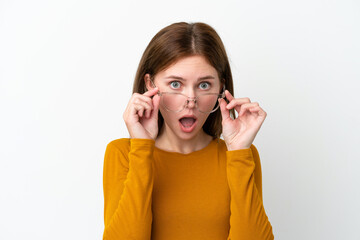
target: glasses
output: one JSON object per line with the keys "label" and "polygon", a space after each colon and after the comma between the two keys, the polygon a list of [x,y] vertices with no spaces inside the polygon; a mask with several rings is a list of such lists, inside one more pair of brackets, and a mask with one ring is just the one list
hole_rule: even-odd
{"label": "glasses", "polygon": [[[193,102],[195,108],[198,108],[199,111],[203,113],[212,113],[216,111],[219,107],[218,98],[225,98],[225,86],[223,86],[222,94],[214,93],[206,93],[200,94],[194,98],[191,98],[181,93],[173,92],[160,92],[159,90],[157,94],[160,96],[160,103],[167,111],[174,112],[180,112],[187,106],[192,102]],[[154,86],[156,85],[152,82]]]}

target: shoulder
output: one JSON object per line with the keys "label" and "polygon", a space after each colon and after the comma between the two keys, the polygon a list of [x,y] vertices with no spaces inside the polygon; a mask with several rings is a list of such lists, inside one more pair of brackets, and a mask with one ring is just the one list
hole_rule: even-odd
{"label": "shoulder", "polygon": [[107,149],[111,149],[116,150],[116,149],[122,152],[128,152],[130,149],[130,138],[119,138],[121,139],[117,139],[110,141],[107,145]]}
{"label": "shoulder", "polygon": [[130,150],[130,139],[128,138],[123,138],[119,139],[116,139],[109,142],[106,147],[104,159],[105,165],[116,165],[120,164],[127,168],[128,164],[128,154]]}

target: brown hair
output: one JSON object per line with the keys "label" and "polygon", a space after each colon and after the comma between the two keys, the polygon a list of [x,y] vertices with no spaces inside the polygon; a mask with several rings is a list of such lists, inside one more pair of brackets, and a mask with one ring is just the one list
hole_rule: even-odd
{"label": "brown hair", "polygon": [[[196,55],[204,56],[208,61],[216,70],[221,83],[225,84],[226,89],[233,95],[233,81],[229,61],[223,44],[219,36],[212,27],[204,23],[198,22],[194,23],[178,22],[170,25],[159,31],[152,39],[145,50],[140,61],[133,86],[133,93],[138,93],[142,94],[147,91],[144,78],[147,73],[153,78],[159,72],[165,69],[180,59],[186,57]],[[222,131],[222,120],[220,108],[209,115],[203,126],[204,132],[210,135],[214,138],[219,138]],[[159,111],[158,125],[159,133],[164,121]],[[235,115],[234,110],[230,110],[230,116],[234,119]]]}

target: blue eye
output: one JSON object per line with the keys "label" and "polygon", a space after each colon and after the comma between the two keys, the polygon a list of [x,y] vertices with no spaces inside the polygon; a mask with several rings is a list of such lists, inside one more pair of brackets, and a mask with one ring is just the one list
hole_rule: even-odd
{"label": "blue eye", "polygon": [[201,82],[203,83],[199,83],[201,84],[199,85],[201,89],[206,89],[210,88],[211,84],[208,82]]}
{"label": "blue eye", "polygon": [[170,83],[171,87],[175,88],[176,90],[179,86],[180,88],[180,82],[178,81],[173,81],[171,82]]}

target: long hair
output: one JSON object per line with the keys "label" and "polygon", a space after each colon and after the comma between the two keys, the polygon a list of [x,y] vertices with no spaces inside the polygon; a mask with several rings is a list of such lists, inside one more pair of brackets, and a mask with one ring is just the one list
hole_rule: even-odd
{"label": "long hair", "polygon": [[[233,81],[229,61],[223,44],[221,39],[215,30],[207,24],[199,22],[194,23],[178,22],[170,25],[160,30],[152,39],[145,50],[140,61],[135,78],[133,86],[133,93],[138,93],[142,94],[147,91],[144,78],[146,74],[154,76],[159,72],[165,69],[182,58],[190,56],[199,55],[203,56],[216,70],[221,83],[225,84],[226,89],[234,96]],[[219,138],[222,132],[222,117],[219,107],[217,110],[209,115],[203,126],[204,132],[210,135],[214,138]],[[159,133],[163,125],[164,119],[159,111],[158,124]],[[235,113],[232,108],[229,115],[234,119]]]}

